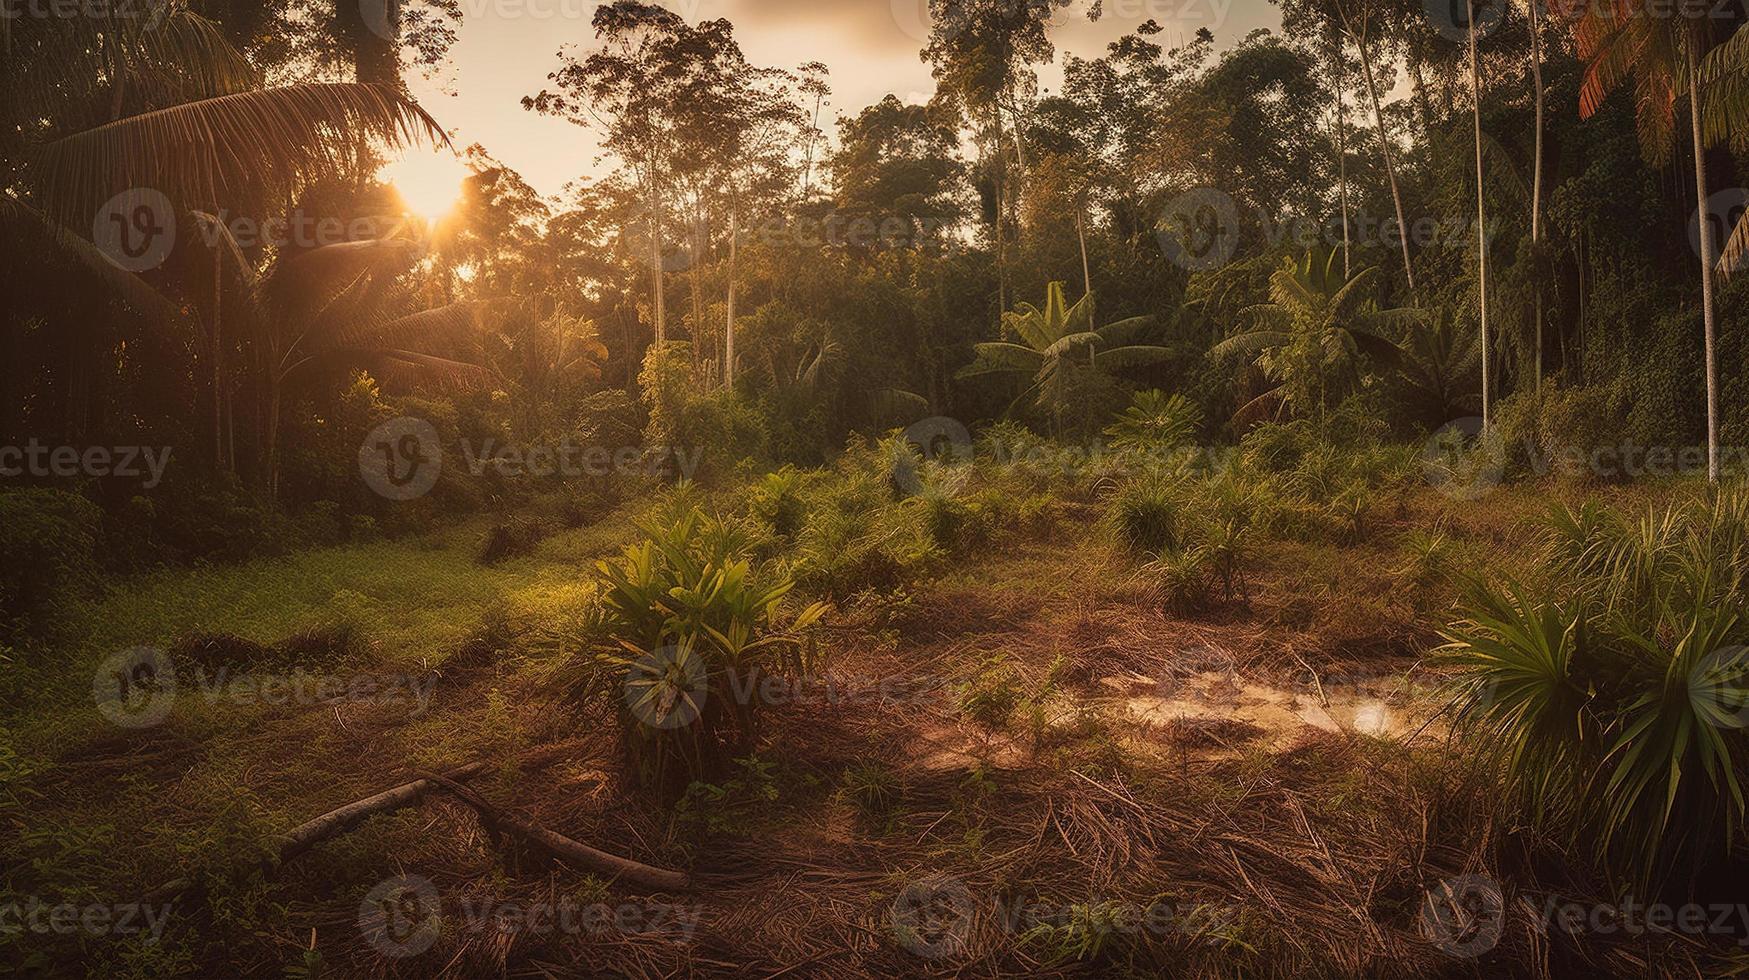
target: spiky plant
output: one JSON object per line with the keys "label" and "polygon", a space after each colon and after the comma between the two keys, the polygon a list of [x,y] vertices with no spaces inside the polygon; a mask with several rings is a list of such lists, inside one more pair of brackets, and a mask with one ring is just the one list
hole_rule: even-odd
{"label": "spiky plant", "polygon": [[1170,453],[1193,443],[1202,426],[1202,414],[1199,408],[1182,394],[1167,395],[1157,389],[1135,393],[1130,406],[1105,432],[1113,449],[1134,455],[1154,457]]}
{"label": "spiky plant", "polygon": [[1749,761],[1749,650],[1749,631],[1740,613],[1745,577],[1744,493],[1739,490],[1717,499],[1651,512],[1640,522],[1628,523],[1591,508],[1577,512],[1557,508],[1546,524],[1550,547],[1537,584],[1474,585],[1464,618],[1446,630],[1445,654],[1464,677],[1460,717],[1497,753],[1506,783],[1537,825],[1563,835],[1609,871],[1641,888],[1660,886],[1732,854],[1745,817],[1744,768]]}

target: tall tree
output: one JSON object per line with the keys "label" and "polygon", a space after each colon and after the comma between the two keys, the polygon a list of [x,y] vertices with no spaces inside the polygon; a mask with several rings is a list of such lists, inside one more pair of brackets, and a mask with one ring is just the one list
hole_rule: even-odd
{"label": "tall tree", "polygon": [[1708,200],[1702,120],[1701,60],[1711,45],[1711,5],[1681,3],[1674,8],[1651,9],[1644,0],[1611,0],[1583,5],[1573,25],[1579,53],[1588,63],[1580,93],[1582,117],[1597,114],[1611,92],[1630,79],[1634,82],[1636,120],[1643,152],[1656,164],[1668,164],[1675,146],[1675,105],[1684,94],[1688,96],[1698,227],[1706,385],[1708,464],[1709,480],[1715,484],[1720,477],[1719,420],[1714,282],[1714,250]]}

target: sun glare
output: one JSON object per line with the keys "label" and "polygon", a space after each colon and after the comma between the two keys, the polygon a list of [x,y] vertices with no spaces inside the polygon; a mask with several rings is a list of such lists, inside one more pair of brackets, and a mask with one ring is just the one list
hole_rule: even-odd
{"label": "sun glare", "polygon": [[449,151],[439,150],[433,152],[413,151],[385,166],[381,177],[395,188],[409,212],[435,223],[446,217],[458,204],[467,170],[462,161]]}

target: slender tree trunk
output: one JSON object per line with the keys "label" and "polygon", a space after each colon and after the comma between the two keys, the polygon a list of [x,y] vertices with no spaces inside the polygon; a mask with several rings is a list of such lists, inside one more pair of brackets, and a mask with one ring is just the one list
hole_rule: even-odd
{"label": "slender tree trunk", "polygon": [[1700,81],[1698,70],[1698,39],[1691,37],[1687,45],[1687,66],[1690,90],[1690,109],[1701,259],[1707,407],[1708,471],[1709,482],[1716,485],[1720,480],[1718,394],[1715,345],[1716,334],[1714,294],[1714,255],[1707,203],[1708,196],[1701,125],[1699,117]]}
{"label": "slender tree trunk", "polygon": [[1084,277],[1084,295],[1092,295],[1092,290],[1090,268],[1085,230],[1085,205],[1083,204],[1077,211],[1076,218],[1081,260]]}
{"label": "slender tree trunk", "polygon": [[817,95],[812,124],[806,146],[806,161],[802,202],[806,204],[811,188],[811,176],[815,141],[818,133],[819,114],[823,100],[823,95]]}
{"label": "slender tree trunk", "polygon": [[665,319],[665,301],[663,283],[661,237],[662,223],[660,218],[662,201],[659,190],[652,179],[651,194],[651,205],[649,217],[651,286],[652,290],[653,340],[657,346],[666,342]]}
{"label": "slender tree trunk", "polygon": [[729,236],[729,266],[727,296],[727,313],[725,327],[724,362],[724,387],[732,390],[735,378],[736,341],[736,310],[737,288],[736,274],[738,250],[738,210],[731,206]]}
{"label": "slender tree trunk", "polygon": [[1003,215],[1005,208],[1005,182],[999,172],[996,178],[995,253],[999,293],[998,323],[1001,323],[1001,313],[1008,311],[1007,292],[1007,272],[1005,258],[1005,248]]}
{"label": "slender tree trunk", "polygon": [[[1543,61],[1539,6],[1542,0],[1528,0],[1530,19],[1532,71],[1534,90],[1535,134],[1533,156],[1533,181],[1531,227],[1533,250],[1540,258],[1541,226],[1541,204],[1543,191],[1546,91],[1543,79]],[[1538,274],[1534,285],[1535,349],[1534,390],[1539,400],[1544,366],[1544,324],[1545,312],[1542,276]]]}
{"label": "slender tree trunk", "polygon": [[687,238],[691,266],[688,277],[692,311],[689,334],[692,339],[692,358],[695,372],[700,368],[707,327],[703,318],[703,291],[701,279],[704,264],[700,230],[703,223],[694,206]]}
{"label": "slender tree trunk", "polygon": [[0,440],[12,441],[22,436],[22,406],[24,401],[23,382],[23,335],[25,320],[16,313],[0,317],[0,391],[5,393],[0,398]]}
{"label": "slender tree trunk", "polygon": [[1352,277],[1351,254],[1350,205],[1346,161],[1346,119],[1344,90],[1346,77],[1340,44],[1335,46],[1334,58],[1336,73],[1336,117],[1340,203],[1342,223],[1344,274],[1345,281]]}
{"label": "slender tree trunk", "polygon": [[225,457],[223,439],[223,406],[224,402],[222,324],[222,250],[215,242],[213,268],[213,298],[211,332],[213,448],[215,470],[225,468]]}
{"label": "slender tree trunk", "polygon": [[1479,294],[1481,338],[1483,427],[1486,431],[1492,424],[1491,334],[1489,327],[1487,232],[1485,204],[1482,135],[1480,116],[1480,89],[1478,39],[1475,27],[1475,0],[1469,0],[1468,7],[1469,24],[1469,67],[1472,86],[1477,196]]}
{"label": "slender tree trunk", "polygon": [[1396,215],[1398,235],[1408,288],[1414,294],[1416,287],[1408,243],[1408,228],[1400,189],[1395,170],[1394,155],[1375,80],[1371,56],[1364,32],[1355,36],[1361,59],[1365,84],[1374,113],[1384,164]]}
{"label": "slender tree trunk", "polygon": [[279,448],[282,378],[276,368],[269,370],[268,389],[265,394],[266,472],[266,488],[270,500],[277,501],[279,485]]}

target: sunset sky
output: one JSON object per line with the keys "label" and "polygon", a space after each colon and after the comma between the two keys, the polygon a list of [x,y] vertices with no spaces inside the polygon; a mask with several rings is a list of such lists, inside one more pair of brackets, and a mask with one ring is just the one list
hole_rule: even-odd
{"label": "sunset sky", "polygon": [[[593,43],[590,19],[596,4],[587,0],[460,0],[465,16],[448,68],[431,79],[408,78],[415,93],[463,147],[476,142],[520,172],[542,193],[558,193],[566,181],[594,172],[597,152],[592,133],[522,110],[519,99],[538,91],[558,62],[557,53],[563,45]],[[910,101],[925,101],[934,90],[929,68],[918,56],[927,36],[926,0],[668,0],[667,5],[693,22],[725,17],[735,24],[737,37],[752,63],[790,68],[817,59],[832,68],[833,113],[854,113],[890,93]],[[1152,18],[1166,29],[1158,40],[1170,48],[1207,26],[1223,46],[1235,43],[1253,29],[1279,25],[1278,10],[1264,0],[1104,0],[1105,15],[1097,24],[1086,21],[1085,3],[1058,13],[1052,32],[1059,54],[1099,55],[1106,44]],[[1060,70],[1048,65],[1040,70],[1041,86],[1051,90],[1060,82]]]}

